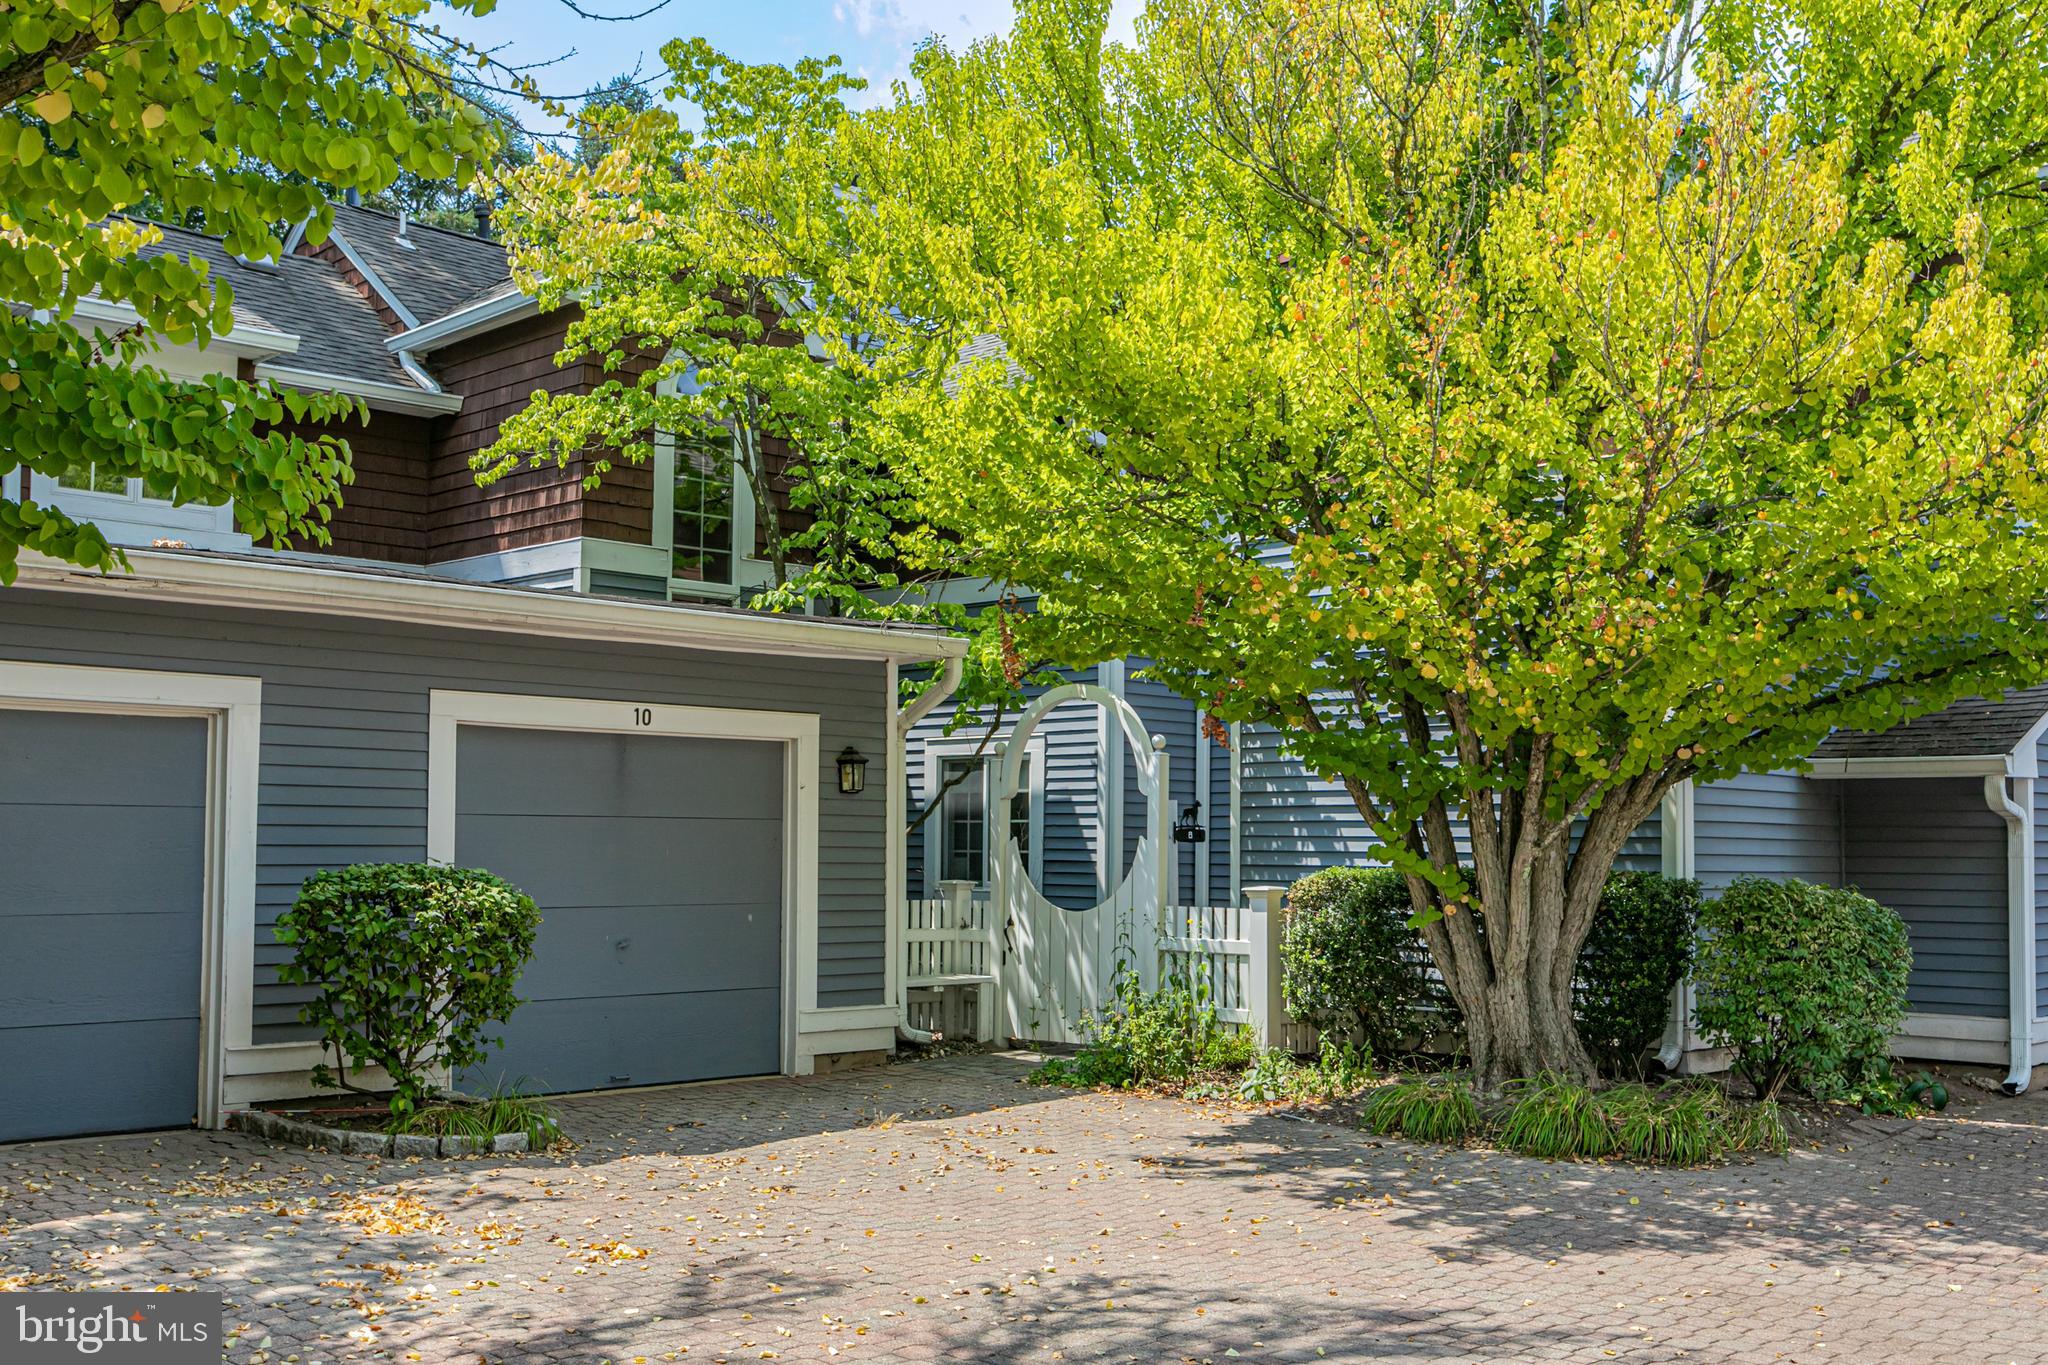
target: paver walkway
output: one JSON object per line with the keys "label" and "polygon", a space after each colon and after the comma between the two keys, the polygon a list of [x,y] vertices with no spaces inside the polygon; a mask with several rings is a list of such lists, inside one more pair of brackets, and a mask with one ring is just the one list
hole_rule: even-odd
{"label": "paver walkway", "polygon": [[1291,1117],[1210,1111],[1179,1102],[1026,1089],[1019,1059],[970,1056],[830,1077],[628,1092],[563,1102],[563,1120],[583,1142],[574,1156],[407,1162],[286,1151],[235,1135],[198,1133],[0,1148],[0,1283],[225,1289],[236,1360],[611,1361],[1249,1360],[2034,1361],[2048,1356],[2048,1129],[1997,1121],[1993,1102],[1974,1120],[1860,1125],[1829,1149],[1697,1173],[1552,1164],[1491,1153],[1439,1151]]}

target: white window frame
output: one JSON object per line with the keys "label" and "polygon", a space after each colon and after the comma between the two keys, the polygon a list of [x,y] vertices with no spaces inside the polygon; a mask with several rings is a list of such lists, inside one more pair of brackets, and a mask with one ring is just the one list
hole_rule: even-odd
{"label": "white window frame", "polygon": [[39,475],[31,487],[37,501],[80,522],[91,522],[114,544],[149,544],[154,540],[189,540],[205,551],[244,551],[255,543],[237,528],[233,503],[184,503],[181,509],[163,497],[147,497],[141,490],[141,479],[127,480],[127,493],[101,493],[95,489],[67,487],[49,475]]}
{"label": "white window frame", "polygon": [[[657,429],[653,442],[654,511],[651,543],[659,553],[671,596],[702,597],[736,600],[745,579],[742,562],[756,558],[753,544],[759,517],[751,482],[742,475],[735,436],[729,467],[733,484],[731,578],[725,581],[676,577],[673,572],[675,506],[674,499],[677,447],[674,433]],[[656,392],[665,396],[697,392],[694,366],[680,374],[660,380]]]}
{"label": "white window frame", "polygon": [[431,692],[429,725],[427,854],[430,861],[453,863],[459,856],[455,841],[458,728],[465,725],[556,731],[711,738],[780,742],[785,748],[783,834],[783,967],[780,1054],[783,1074],[806,1074],[811,1053],[799,1046],[800,1031],[822,1032],[841,1025],[842,1010],[817,1008],[820,789],[822,776],[819,717],[813,713],[745,710],[654,703],[443,690]]}
{"label": "white window frame", "polygon": [[[1032,735],[1026,745],[1030,773],[1028,826],[1030,849],[1025,868],[1035,881],[1040,875],[1044,857],[1045,765],[1044,736]],[[938,793],[946,760],[974,757],[981,740],[979,734],[957,734],[925,740],[922,762],[921,801],[930,802]],[[993,804],[990,786],[996,771],[995,741],[981,751],[984,818],[987,824],[983,878],[976,883],[977,890],[987,890],[991,868],[999,850],[998,830],[1008,830],[1007,814],[999,826],[991,817]],[[938,896],[945,852],[944,810],[934,810],[922,825],[925,896]]]}
{"label": "white window frame", "polygon": [[261,681],[252,677],[0,661],[0,709],[201,717],[208,722],[205,841],[202,902],[199,1073],[195,1078],[197,1122],[202,1129],[221,1126],[230,1076],[255,1067],[246,1063],[253,1028],[256,863],[261,724]]}
{"label": "white window frame", "polygon": [[[51,476],[39,475],[32,480],[30,491],[39,503],[55,508],[78,521],[94,523],[111,544],[148,547],[156,539],[178,539],[200,549],[251,550],[253,538],[237,529],[232,503],[174,505],[170,500],[145,496],[140,478],[129,478],[124,494],[66,487]],[[176,379],[202,379],[214,374],[235,375],[236,359],[232,353],[183,345],[159,345],[153,349],[146,362]],[[6,496],[18,497],[19,479],[12,475]]]}

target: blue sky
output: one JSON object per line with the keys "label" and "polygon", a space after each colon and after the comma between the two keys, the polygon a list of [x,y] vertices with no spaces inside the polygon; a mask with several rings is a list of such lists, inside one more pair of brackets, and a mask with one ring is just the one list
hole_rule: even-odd
{"label": "blue sky", "polygon": [[[890,80],[905,77],[916,44],[935,34],[957,47],[1009,28],[1012,0],[675,0],[647,17],[624,23],[582,18],[558,0],[500,0],[491,14],[481,19],[446,10],[438,15],[445,28],[515,64],[562,59],[534,76],[549,94],[575,94],[639,66],[645,75],[660,72],[659,48],[672,37],[703,36],[718,48],[748,63],[787,63],[807,55],[838,55],[848,70],[869,80],[868,101],[885,99]],[[631,14],[646,8],[650,0],[577,0],[590,13]],[[1118,0],[1112,35],[1127,38],[1139,0]],[[536,110],[528,117],[535,126],[548,125]]]}

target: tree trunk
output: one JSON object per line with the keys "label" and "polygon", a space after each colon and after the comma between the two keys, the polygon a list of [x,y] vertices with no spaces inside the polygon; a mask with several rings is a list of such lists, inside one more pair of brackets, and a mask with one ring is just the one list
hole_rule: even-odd
{"label": "tree trunk", "polygon": [[1578,957],[1614,863],[1630,834],[1648,816],[1671,783],[1668,773],[1646,776],[1623,784],[1580,821],[1545,814],[1541,753],[1528,786],[1516,791],[1466,792],[1459,813],[1467,816],[1470,862],[1462,864],[1450,809],[1440,801],[1409,831],[1408,847],[1440,870],[1460,876],[1470,889],[1469,901],[1446,904],[1439,888],[1425,877],[1409,876],[1411,899],[1418,909],[1440,915],[1422,931],[1447,988],[1463,1014],[1475,1085],[1482,1094],[1497,1095],[1508,1081],[1547,1073],[1587,1084],[1596,1079],[1595,1063],[1579,1038],[1573,1013],[1572,986]]}
{"label": "tree trunk", "polygon": [[[1547,1073],[1588,1084],[1597,1077],[1594,1062],[1581,1042],[1571,1008],[1568,986],[1562,995],[1550,989],[1542,979],[1553,974],[1554,966],[1534,964],[1538,969],[1531,980],[1498,979],[1481,986],[1475,996],[1459,999],[1467,1034],[1475,1086],[1483,1095],[1498,1095],[1507,1081]],[[1564,965],[1568,984],[1571,963]]]}

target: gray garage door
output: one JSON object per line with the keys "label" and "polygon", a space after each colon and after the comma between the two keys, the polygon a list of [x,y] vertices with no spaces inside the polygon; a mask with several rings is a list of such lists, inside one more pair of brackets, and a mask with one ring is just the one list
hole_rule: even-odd
{"label": "gray garage door", "polygon": [[203,719],[44,712],[0,707],[0,1022],[0,1141],[178,1126],[193,1122],[198,1084],[207,727]]}
{"label": "gray garage door", "polygon": [[783,754],[781,745],[759,742],[464,727],[459,730],[455,861],[501,874],[533,896],[544,915],[535,955],[517,987],[523,1002],[503,1031],[505,1045],[480,1071],[461,1078],[472,1089],[508,1082],[536,1091],[565,1091],[771,1073],[780,1070]]}

